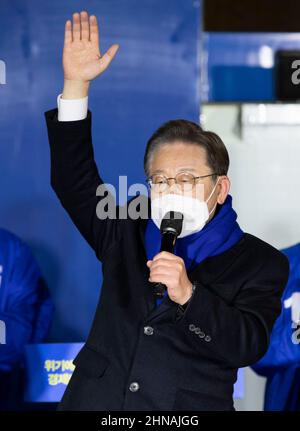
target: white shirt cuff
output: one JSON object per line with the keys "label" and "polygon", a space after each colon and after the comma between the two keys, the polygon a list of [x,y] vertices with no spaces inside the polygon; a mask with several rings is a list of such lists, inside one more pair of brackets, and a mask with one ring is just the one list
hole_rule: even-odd
{"label": "white shirt cuff", "polygon": [[78,99],[61,99],[62,93],[57,96],[58,117],[58,121],[74,121],[81,120],[87,117],[88,105],[88,96]]}

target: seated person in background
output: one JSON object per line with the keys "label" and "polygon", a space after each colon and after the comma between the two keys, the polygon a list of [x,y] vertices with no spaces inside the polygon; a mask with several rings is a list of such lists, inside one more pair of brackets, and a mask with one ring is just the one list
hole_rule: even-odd
{"label": "seated person in background", "polygon": [[0,410],[16,409],[22,401],[22,391],[21,382],[24,348],[27,343],[38,343],[43,341],[47,335],[52,319],[54,308],[53,304],[37,263],[28,246],[19,238],[5,229],[0,229]]}

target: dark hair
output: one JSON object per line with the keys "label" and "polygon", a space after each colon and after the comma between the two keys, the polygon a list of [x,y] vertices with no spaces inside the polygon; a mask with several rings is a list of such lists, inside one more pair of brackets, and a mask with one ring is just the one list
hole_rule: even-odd
{"label": "dark hair", "polygon": [[149,176],[149,166],[154,153],[159,148],[163,145],[173,143],[176,141],[182,141],[189,144],[198,145],[205,149],[206,153],[206,162],[213,172],[217,174],[211,178],[216,181],[217,175],[227,175],[229,164],[229,157],[228,152],[221,138],[215,133],[211,131],[204,131],[201,126],[194,122],[183,119],[176,119],[163,123],[153,134],[148,141],[146,147],[144,158],[144,169],[147,176]]}

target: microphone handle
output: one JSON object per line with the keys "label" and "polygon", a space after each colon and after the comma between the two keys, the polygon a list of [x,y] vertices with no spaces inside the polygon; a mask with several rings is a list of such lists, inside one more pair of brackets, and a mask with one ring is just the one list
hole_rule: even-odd
{"label": "microphone handle", "polygon": [[[160,251],[166,251],[172,253],[173,253],[174,248],[177,236],[172,232],[166,232],[162,234],[162,238]],[[163,297],[167,289],[167,287],[164,283],[156,282],[158,283],[154,283],[153,292],[156,297],[161,298]]]}

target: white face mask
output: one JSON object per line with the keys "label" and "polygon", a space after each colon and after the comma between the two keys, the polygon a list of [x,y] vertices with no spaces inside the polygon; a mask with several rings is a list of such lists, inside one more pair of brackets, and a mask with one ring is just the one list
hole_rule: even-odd
{"label": "white face mask", "polygon": [[159,229],[163,218],[168,211],[176,211],[180,212],[184,215],[183,222],[182,231],[178,238],[181,238],[201,230],[204,226],[210,215],[216,207],[217,202],[212,210],[209,212],[207,204],[213,193],[218,183],[219,179],[218,179],[210,195],[206,201],[200,201],[199,199],[188,196],[176,194],[166,194],[153,199],[151,199],[151,217],[153,221]]}

